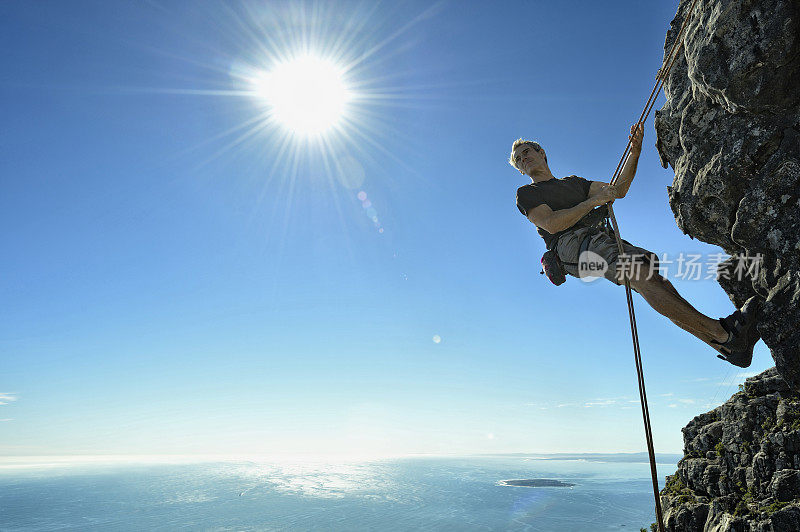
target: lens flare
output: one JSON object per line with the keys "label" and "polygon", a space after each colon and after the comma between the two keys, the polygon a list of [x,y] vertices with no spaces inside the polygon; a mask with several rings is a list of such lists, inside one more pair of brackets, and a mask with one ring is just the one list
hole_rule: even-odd
{"label": "lens flare", "polygon": [[377,211],[368,198],[366,192],[362,190],[358,192],[357,197],[361,202],[362,207],[364,211],[367,216],[373,223],[373,224],[380,234],[384,234],[384,229],[381,224],[378,215]]}

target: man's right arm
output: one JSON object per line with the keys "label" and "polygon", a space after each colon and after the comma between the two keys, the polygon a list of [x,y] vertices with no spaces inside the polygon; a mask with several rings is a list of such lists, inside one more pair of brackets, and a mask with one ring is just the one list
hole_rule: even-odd
{"label": "man's right arm", "polygon": [[542,204],[532,209],[528,213],[528,219],[536,225],[549,233],[554,234],[570,227],[573,225],[595,207],[608,203],[616,198],[616,191],[611,185],[603,187],[596,195],[592,196],[575,206],[567,209],[561,209],[554,211],[546,204]]}

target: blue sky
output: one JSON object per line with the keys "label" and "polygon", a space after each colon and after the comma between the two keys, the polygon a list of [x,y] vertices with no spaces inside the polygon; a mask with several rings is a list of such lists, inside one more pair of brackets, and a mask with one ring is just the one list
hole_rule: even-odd
{"label": "blue sky", "polygon": [[[664,36],[678,3],[517,2],[367,3],[245,3],[141,2],[3,3],[0,7],[0,97],[3,119],[0,171],[3,263],[0,333],[0,454],[364,454],[594,451],[641,451],[644,445],[623,289],[607,283],[551,285],[538,273],[543,242],[514,205],[515,189],[530,181],[506,164],[511,143],[518,137],[535,138],[545,147],[553,173],[608,181],[625,147],[629,125],[637,119],[662,61]],[[660,452],[680,452],[682,425],[728,397],[745,377],[773,365],[767,349],[759,343],[752,368],[741,372],[714,357],[715,353],[635,298],[656,447]],[[267,67],[302,42],[321,55],[334,50],[352,66],[348,80],[371,97],[351,105],[349,130],[326,138],[327,148],[262,125],[264,104],[244,89],[241,72]],[[682,234],[674,222],[665,193],[674,173],[659,166],[651,117],[645,128],[644,149],[632,190],[614,205],[624,238],[661,254],[719,252]],[[734,308],[715,281],[671,279],[682,294],[710,316],[728,315]]]}

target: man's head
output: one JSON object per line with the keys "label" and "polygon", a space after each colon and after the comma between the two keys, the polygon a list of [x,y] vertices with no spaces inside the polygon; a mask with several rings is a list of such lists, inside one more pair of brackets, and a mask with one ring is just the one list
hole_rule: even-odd
{"label": "man's head", "polygon": [[532,176],[534,170],[542,165],[547,166],[547,158],[545,152],[538,142],[526,140],[520,138],[513,142],[509,163],[521,173]]}

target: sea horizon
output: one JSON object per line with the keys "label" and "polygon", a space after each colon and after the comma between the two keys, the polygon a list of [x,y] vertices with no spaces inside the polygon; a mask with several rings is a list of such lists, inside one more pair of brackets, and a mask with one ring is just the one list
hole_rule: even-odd
{"label": "sea horizon", "polygon": [[[407,453],[366,455],[353,453],[337,453],[327,454],[315,453],[301,454],[277,453],[261,454],[257,453],[237,454],[214,453],[182,454],[171,453],[157,454],[127,454],[119,453],[97,454],[82,453],[50,454],[0,455],[0,470],[27,467],[39,467],[67,465],[116,464],[183,464],[233,462],[283,462],[287,461],[328,462],[367,462],[387,460],[437,458],[481,458],[502,457],[550,460],[640,463],[649,463],[648,452],[640,452],[614,452],[610,453],[594,452],[508,452],[486,453]],[[684,454],[658,452],[656,456],[656,463],[665,464],[679,460]]]}
{"label": "sea horizon", "polygon": [[[490,530],[568,531],[573,530],[638,530],[654,521],[652,485],[646,453],[588,453],[565,456],[524,454],[518,455],[479,455],[456,457],[426,456],[355,461],[309,460],[277,461],[158,462],[107,460],[20,462],[0,466],[0,530],[22,532],[58,530],[172,530],[177,529],[226,530]],[[681,455],[660,455],[658,465],[664,474],[672,473]]]}

